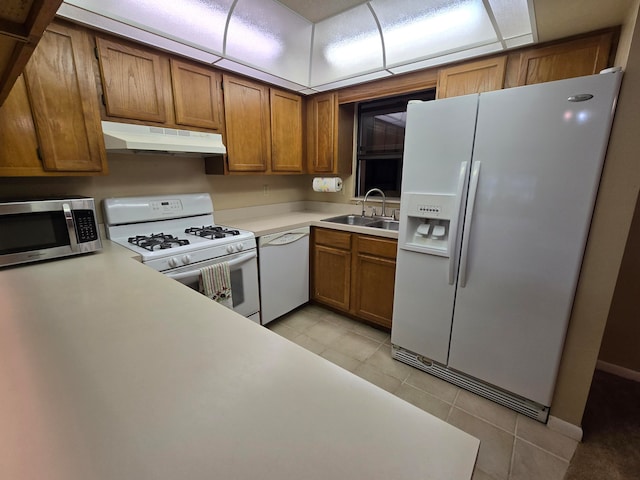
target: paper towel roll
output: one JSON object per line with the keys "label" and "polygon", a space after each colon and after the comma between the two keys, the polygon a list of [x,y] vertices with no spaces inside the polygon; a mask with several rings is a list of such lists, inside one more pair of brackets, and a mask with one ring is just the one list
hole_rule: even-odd
{"label": "paper towel roll", "polygon": [[337,192],[341,191],[342,187],[342,179],[338,177],[317,177],[313,179],[313,190],[317,192]]}

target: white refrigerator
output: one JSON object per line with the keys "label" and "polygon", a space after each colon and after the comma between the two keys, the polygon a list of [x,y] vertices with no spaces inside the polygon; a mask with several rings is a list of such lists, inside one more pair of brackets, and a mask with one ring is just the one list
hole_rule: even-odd
{"label": "white refrigerator", "polygon": [[622,72],[609,73],[427,102],[409,102],[403,164],[401,208],[392,331],[393,357],[545,422],[551,401],[605,155]]}

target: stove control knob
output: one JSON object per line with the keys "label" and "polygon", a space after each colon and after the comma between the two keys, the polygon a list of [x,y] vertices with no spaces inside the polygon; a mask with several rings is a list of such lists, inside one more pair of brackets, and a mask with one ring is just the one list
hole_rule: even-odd
{"label": "stove control knob", "polygon": [[236,245],[237,251],[242,251],[244,247],[245,246],[241,243],[239,243]]}
{"label": "stove control knob", "polygon": [[169,266],[174,268],[179,266],[179,264],[178,260],[174,257],[173,257],[168,260],[168,262]]}
{"label": "stove control knob", "polygon": [[192,259],[193,258],[189,255],[187,254],[182,257],[183,264],[186,264],[184,265],[191,263]]}
{"label": "stove control knob", "polygon": [[228,253],[234,253],[235,251],[235,247],[232,245],[228,245],[226,249]]}

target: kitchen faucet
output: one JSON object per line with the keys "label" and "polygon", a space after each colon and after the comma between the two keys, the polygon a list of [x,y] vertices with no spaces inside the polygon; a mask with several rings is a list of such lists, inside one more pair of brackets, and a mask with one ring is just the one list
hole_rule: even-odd
{"label": "kitchen faucet", "polygon": [[383,191],[378,188],[372,188],[366,192],[363,202],[362,212],[362,216],[366,216],[365,215],[366,202],[368,197],[371,193],[379,193],[382,197],[382,217],[385,217],[385,209],[386,197]]}

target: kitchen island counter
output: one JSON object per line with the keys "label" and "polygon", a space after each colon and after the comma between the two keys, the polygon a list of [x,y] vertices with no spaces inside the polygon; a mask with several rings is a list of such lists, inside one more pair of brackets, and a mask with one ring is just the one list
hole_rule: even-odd
{"label": "kitchen island counter", "polygon": [[107,241],[104,252],[0,270],[0,426],[0,478],[65,480],[264,479],[352,479],[356,478],[413,479],[470,479],[480,442],[463,432],[130,258],[132,253]]}

